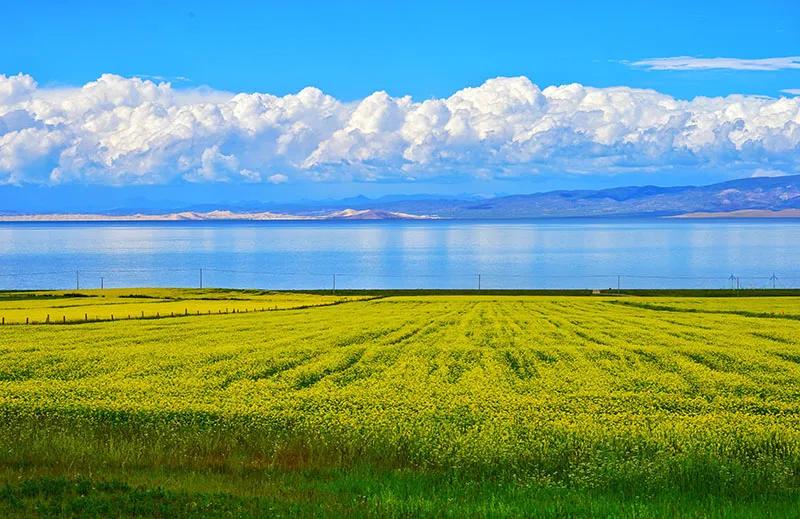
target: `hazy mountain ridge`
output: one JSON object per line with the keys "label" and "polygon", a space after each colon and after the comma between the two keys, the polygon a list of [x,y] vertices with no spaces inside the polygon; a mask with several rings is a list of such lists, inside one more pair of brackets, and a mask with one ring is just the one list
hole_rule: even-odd
{"label": "hazy mountain ridge", "polygon": [[800,175],[795,176],[740,179],[706,186],[681,186],[677,187],[635,186],[595,190],[555,191],[525,195],[512,195],[480,201],[407,201],[374,206],[384,210],[431,214],[446,218],[524,218],[557,217],[634,216],[672,216],[695,212],[716,213],[749,210],[777,211],[800,208]]}
{"label": "hazy mountain ridge", "polygon": [[154,212],[120,209],[108,211],[52,214],[25,214],[0,211],[0,219],[7,221],[51,221],[118,220],[122,221],[227,220],[369,220],[446,218],[451,219],[485,219],[573,217],[663,217],[694,215],[705,217],[724,215],[760,217],[793,215],[800,206],[800,174],[795,176],[750,178],[735,180],[704,186],[661,187],[652,185],[619,187],[596,190],[563,190],[486,198],[469,195],[455,198],[430,195],[397,195],[374,199],[361,196],[339,200],[307,201],[285,204],[252,201],[230,204],[201,204],[169,211]]}
{"label": "hazy mountain ridge", "polygon": [[409,220],[436,219],[436,216],[408,214],[406,213],[367,209],[361,210],[345,209],[343,210],[313,215],[270,212],[236,212],[225,210],[216,210],[205,212],[191,211],[157,214],[111,214],[77,213],[18,215],[0,215],[0,222],[33,222],[37,221],[92,222],[113,221],[124,222],[185,221],[224,221],[231,220],[254,221],[313,221],[336,220]]}

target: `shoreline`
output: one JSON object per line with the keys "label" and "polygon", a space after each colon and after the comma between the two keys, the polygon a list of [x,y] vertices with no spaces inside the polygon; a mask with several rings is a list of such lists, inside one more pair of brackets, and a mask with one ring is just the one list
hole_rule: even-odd
{"label": "shoreline", "polygon": [[240,213],[229,211],[221,211],[199,212],[189,211],[173,213],[153,214],[138,213],[123,215],[113,215],[94,213],[66,213],[44,214],[0,215],[0,223],[31,222],[195,222],[240,221],[244,222],[265,221],[328,221],[351,220],[436,220],[440,217],[425,215],[419,215],[397,212],[346,209],[341,211],[319,214],[299,215],[284,213],[263,212],[247,213]]}
{"label": "shoreline", "polygon": [[777,210],[741,210],[725,212],[695,212],[672,215],[631,215],[627,214],[615,215],[585,215],[506,217],[481,217],[459,218],[366,210],[313,215],[298,215],[266,212],[252,213],[235,213],[227,211],[215,211],[208,213],[187,212],[159,214],[145,214],[141,213],[117,215],[90,213],[24,214],[20,215],[0,214],[0,223],[127,223],[250,222],[332,222],[355,221],[443,221],[447,222],[462,221],[499,221],[584,220],[764,220],[777,220],[800,219],[800,209]]}

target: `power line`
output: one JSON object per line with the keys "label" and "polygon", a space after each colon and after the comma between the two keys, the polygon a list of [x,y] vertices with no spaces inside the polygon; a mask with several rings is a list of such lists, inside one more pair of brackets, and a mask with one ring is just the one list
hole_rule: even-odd
{"label": "power line", "polygon": [[[162,268],[104,268],[92,267],[68,271],[0,272],[0,279],[17,278],[23,279],[48,276],[53,277],[74,274],[74,287],[80,290],[81,280],[86,274],[97,275],[100,280],[100,286],[104,288],[106,279],[112,280],[116,286],[120,286],[120,279],[135,279],[142,275],[169,284],[180,284],[185,281],[183,277],[169,274],[195,273],[200,288],[206,287],[206,273],[220,274],[229,282],[239,276],[259,276],[268,278],[270,283],[279,282],[279,278],[326,278],[332,281],[331,287],[336,291],[338,278],[351,280],[346,284],[356,287],[365,287],[372,281],[383,279],[393,280],[434,279],[444,281],[427,285],[474,286],[468,279],[477,280],[478,289],[513,285],[530,287],[535,286],[554,286],[554,282],[561,281],[562,287],[579,285],[579,281],[606,280],[611,287],[615,279],[617,290],[621,290],[623,283],[629,288],[663,288],[705,285],[728,281],[730,289],[740,289],[745,286],[767,288],[789,287],[800,281],[800,275],[789,273],[779,276],[774,272],[768,276],[759,275],[743,276],[732,273],[728,276],[697,276],[633,273],[602,273],[598,274],[582,273],[567,274],[534,272],[526,273],[483,272],[475,274],[460,272],[429,273],[423,272],[343,272],[295,271],[275,269],[245,269],[210,267]],[[666,282],[648,285],[647,280]],[[394,283],[377,283],[377,285],[390,285]],[[513,283],[509,280],[525,280]]]}
{"label": "power line", "polygon": [[5,277],[18,277],[35,276],[54,275],[58,275],[71,274],[75,271],[56,271],[54,272],[44,272],[22,273],[0,273],[0,276]]}

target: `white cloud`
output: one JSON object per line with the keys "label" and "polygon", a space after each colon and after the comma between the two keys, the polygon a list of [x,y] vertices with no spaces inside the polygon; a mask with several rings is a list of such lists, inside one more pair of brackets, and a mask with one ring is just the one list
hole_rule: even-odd
{"label": "white cloud", "polygon": [[788,69],[800,69],[800,56],[775,57],[754,59],[733,58],[723,57],[706,58],[689,56],[653,58],[627,63],[632,66],[645,68],[649,70],[700,70],[723,69],[753,71],[772,71]]}
{"label": "white cloud", "polygon": [[781,90],[781,92],[786,94],[800,96],[800,89],[785,89]]}
{"label": "white cloud", "polygon": [[276,174],[270,175],[267,179],[267,181],[273,184],[280,184],[288,182],[288,176],[278,173]]}
{"label": "white cloud", "polygon": [[577,84],[540,88],[525,77],[491,79],[478,87],[461,89],[449,97],[417,101],[380,92],[347,104],[310,87],[286,96],[222,92],[209,89],[175,89],[168,83],[106,75],[79,88],[39,88],[31,76],[0,76],[0,183],[59,183],[75,181],[106,184],[161,183],[178,178],[194,182],[264,182],[365,180],[370,181],[420,180],[437,176],[469,175],[479,179],[551,172],[605,173],[662,171],[674,168],[718,169],[800,171],[800,97],[770,98],[736,95],[720,98],[677,99],[654,91],[623,87],[593,88]]}
{"label": "white cloud", "polygon": [[786,176],[789,174],[781,170],[771,169],[758,169],[753,172],[754,173],[750,176],[754,178],[771,177],[781,177]]}
{"label": "white cloud", "polygon": [[200,167],[184,175],[187,180],[200,181],[225,181],[230,179],[232,175],[243,173],[244,177],[252,178],[252,171],[239,169],[239,161],[237,157],[233,155],[227,155],[221,152],[219,145],[216,144],[202,151]]}
{"label": "white cloud", "polygon": [[37,85],[33,78],[27,75],[19,74],[15,76],[7,76],[0,74],[0,104],[12,104],[28,98],[31,93],[36,90]]}

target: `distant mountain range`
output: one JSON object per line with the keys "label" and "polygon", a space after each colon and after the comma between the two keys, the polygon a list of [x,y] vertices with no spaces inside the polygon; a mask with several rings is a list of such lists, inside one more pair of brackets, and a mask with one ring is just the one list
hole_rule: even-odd
{"label": "distant mountain range", "polygon": [[705,186],[660,187],[654,186],[636,186],[594,190],[581,190],[555,191],[525,195],[506,196],[483,200],[410,200],[374,204],[372,208],[388,211],[400,211],[405,213],[434,215],[441,218],[519,218],[631,216],[642,217],[690,216],[737,216],[740,211],[752,211],[746,216],[800,216],[800,175],[795,176],[751,178],[736,180]]}
{"label": "distant mountain range", "polygon": [[271,212],[236,212],[225,210],[214,210],[205,212],[191,211],[184,211],[172,213],[151,214],[147,213],[119,214],[75,213],[62,213],[19,215],[0,215],[0,222],[34,222],[38,221],[43,222],[61,221],[74,222],[100,222],[104,221],[121,222],[186,221],[225,221],[236,220],[259,221],[311,221],[334,220],[410,220],[433,219],[437,217],[409,214],[400,212],[365,209],[360,210],[350,209],[327,212],[316,214],[298,214]]}
{"label": "distant mountain range", "polygon": [[0,219],[7,221],[34,220],[42,221],[57,220],[273,220],[406,219],[493,219],[586,217],[800,217],[800,175],[794,176],[749,178],[702,186],[659,187],[655,186],[636,186],[594,190],[568,190],[487,198],[468,197],[446,198],[431,196],[395,196],[375,200],[364,197],[333,201],[286,204],[263,204],[252,202],[224,207],[205,205],[186,208],[167,214],[134,213],[121,210],[94,214],[7,214]]}

